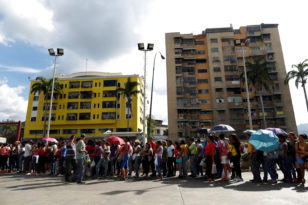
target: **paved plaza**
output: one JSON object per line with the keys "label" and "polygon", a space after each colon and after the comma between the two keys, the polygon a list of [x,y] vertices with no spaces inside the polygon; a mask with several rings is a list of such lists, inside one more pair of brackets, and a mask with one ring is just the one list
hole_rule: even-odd
{"label": "paved plaza", "polygon": [[79,185],[75,183],[65,183],[61,177],[48,176],[28,176],[13,174],[4,174],[0,175],[0,205],[8,205],[20,204],[25,205],[29,204],[34,205],[44,205],[51,204],[55,205],[62,204],[70,205],[81,204],[104,204],[112,205],[129,204],[160,205],[166,204],[170,205],[217,204],[235,204],[239,205],[246,204],[263,204],[261,205],[272,204],[282,205],[287,204],[308,205],[308,182],[305,186],[301,185],[280,183],[276,184],[254,184],[248,181],[251,179],[251,173],[243,173],[244,182],[232,182],[228,183],[219,181],[213,182],[208,182],[201,178],[181,180],[176,178],[169,178],[161,180],[153,180],[129,179],[126,181],[121,181],[117,179],[99,180],[101,179],[87,180],[85,185]]}

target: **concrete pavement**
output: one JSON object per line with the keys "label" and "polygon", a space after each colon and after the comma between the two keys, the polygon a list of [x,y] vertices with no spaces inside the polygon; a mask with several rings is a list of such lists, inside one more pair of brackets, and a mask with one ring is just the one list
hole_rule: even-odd
{"label": "concrete pavement", "polygon": [[288,184],[283,183],[273,184],[253,184],[248,180],[252,178],[250,173],[243,173],[244,182],[221,182],[223,181],[207,182],[202,178],[181,180],[176,178],[170,178],[161,180],[154,180],[130,179],[126,181],[120,181],[117,179],[99,180],[88,180],[85,185],[79,185],[75,183],[65,183],[61,177],[33,176],[28,176],[13,174],[0,174],[0,205],[29,204],[34,205],[63,204],[67,205],[84,204],[105,204],[112,205],[129,204],[162,205],[166,204],[170,205],[217,204],[260,204],[264,205],[271,204],[285,205],[284,204],[308,205],[308,182],[306,185]]}

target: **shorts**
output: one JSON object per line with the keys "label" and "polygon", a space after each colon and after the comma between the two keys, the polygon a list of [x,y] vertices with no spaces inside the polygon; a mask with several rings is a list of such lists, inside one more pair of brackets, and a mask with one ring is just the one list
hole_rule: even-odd
{"label": "shorts", "polygon": [[230,159],[229,161],[228,156],[221,156],[221,164],[230,164]]}
{"label": "shorts", "polygon": [[300,157],[297,157],[297,163],[300,164],[304,164],[304,160]]}
{"label": "shorts", "polygon": [[128,154],[127,156],[126,154],[121,164],[121,169],[127,169],[128,167],[128,162],[130,155]]}

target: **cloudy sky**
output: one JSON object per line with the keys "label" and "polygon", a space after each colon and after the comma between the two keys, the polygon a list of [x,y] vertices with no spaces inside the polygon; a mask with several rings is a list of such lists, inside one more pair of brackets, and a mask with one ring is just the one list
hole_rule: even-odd
{"label": "cloudy sky", "polygon": [[[47,49],[60,47],[65,49],[65,55],[59,58],[57,66],[57,73],[68,73],[85,71],[87,58],[88,71],[119,72],[126,74],[143,74],[143,53],[137,50],[137,42],[148,42],[156,44],[154,51],[149,53],[147,66],[150,72],[155,52],[160,51],[165,54],[165,41],[164,37],[166,32],[176,32],[200,34],[205,28],[220,27],[228,27],[231,23],[235,29],[242,25],[250,25],[264,23],[278,23],[287,71],[291,69],[291,65],[299,63],[308,57],[308,45],[307,8],[308,4],[307,0],[277,1],[261,0],[257,1],[243,0],[218,0],[214,1],[194,0],[91,0],[0,0],[0,120],[12,119],[25,121],[30,82],[27,77],[33,78],[43,75],[48,77],[51,73],[53,62],[53,58],[49,56]],[[157,57],[153,109],[154,117],[162,119],[167,123],[166,73],[165,63]],[[296,89],[292,80],[291,89],[297,124],[308,123],[308,118],[302,88]],[[147,79],[151,78],[152,73],[148,72]]]}

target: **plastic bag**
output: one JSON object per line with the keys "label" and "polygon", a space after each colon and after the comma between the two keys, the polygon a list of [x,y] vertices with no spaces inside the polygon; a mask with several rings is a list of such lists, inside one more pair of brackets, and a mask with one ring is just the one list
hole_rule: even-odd
{"label": "plastic bag", "polygon": [[96,165],[94,159],[91,163],[90,167],[95,167]]}
{"label": "plastic bag", "polygon": [[205,159],[202,159],[200,162],[200,166],[203,167],[205,167],[206,166]]}
{"label": "plastic bag", "polygon": [[217,173],[216,164],[214,162],[212,165],[212,174],[216,174]]}

